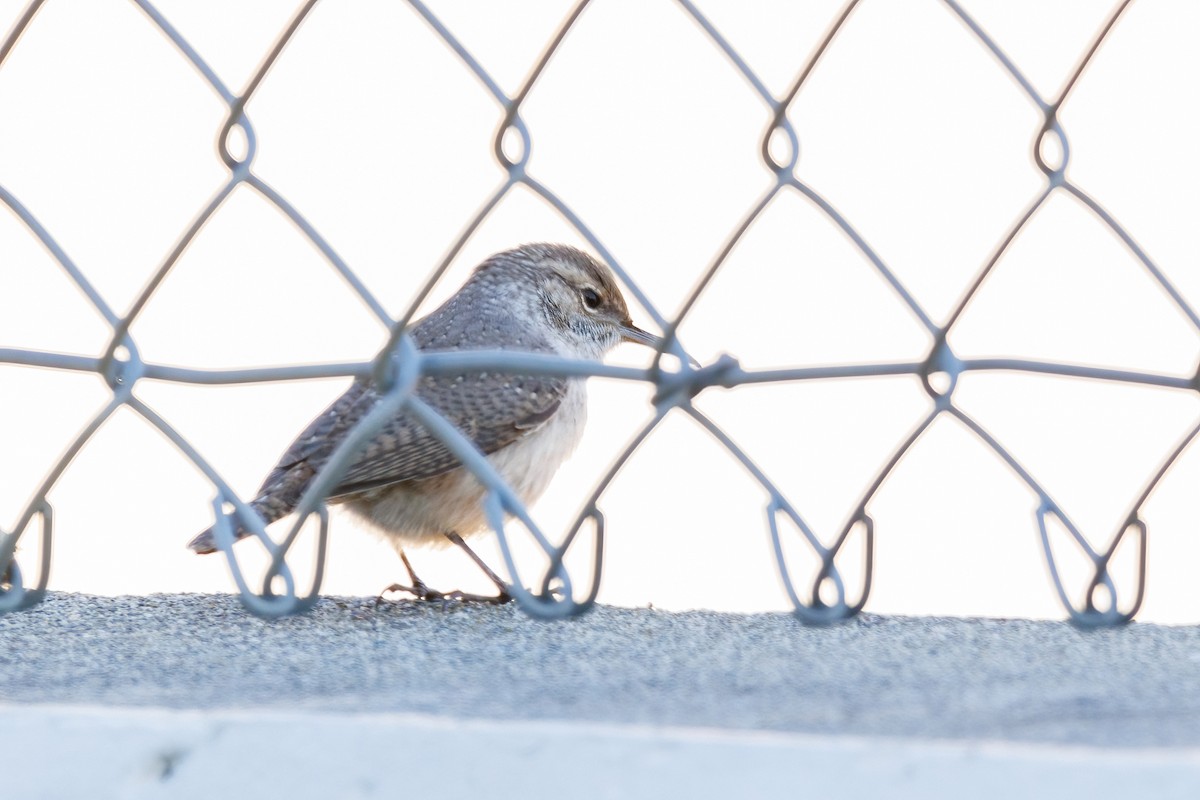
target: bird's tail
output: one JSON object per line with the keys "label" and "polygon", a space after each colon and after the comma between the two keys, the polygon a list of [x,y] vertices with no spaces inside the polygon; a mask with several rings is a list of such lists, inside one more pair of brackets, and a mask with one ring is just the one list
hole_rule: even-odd
{"label": "bird's tail", "polygon": [[[266,526],[289,514],[295,509],[315,472],[306,464],[297,464],[284,468],[278,468],[268,477],[255,500],[250,503],[250,507],[263,519]],[[188,543],[188,547],[198,554],[209,554],[218,551],[214,530],[210,527],[196,536]],[[251,530],[238,526],[234,532],[235,542],[251,535]]]}
{"label": "bird's tail", "polygon": [[[218,548],[215,537],[214,528],[210,527],[197,535],[186,545],[197,554],[209,554],[217,552]],[[260,506],[259,502],[255,501],[251,506],[264,520],[266,525],[287,514],[287,511],[274,516],[264,513],[265,509]],[[235,542],[251,535],[251,531],[243,527],[239,526],[235,529],[234,536]]]}

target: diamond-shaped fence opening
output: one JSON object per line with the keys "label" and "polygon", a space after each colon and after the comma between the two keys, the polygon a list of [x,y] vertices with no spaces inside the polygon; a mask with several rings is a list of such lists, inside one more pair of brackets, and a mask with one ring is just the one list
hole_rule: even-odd
{"label": "diamond-shaped fence opening", "polygon": [[[372,179],[369,158],[356,154],[354,131],[345,129],[331,98],[362,92],[372,102],[438,103],[437,92],[418,96],[424,75],[360,75],[353,82],[337,70],[346,65],[312,66],[317,56],[301,44],[304,26],[347,25],[346,19],[324,16],[315,0],[303,4],[270,43],[259,66],[235,90],[206,59],[203,44],[189,40],[185,26],[175,27],[169,14],[147,0],[132,0],[157,40],[195,73],[206,94],[218,98],[219,117],[211,118],[218,160],[204,174],[220,178],[210,187],[202,177],[173,176],[163,164],[130,163],[130,172],[146,178],[141,193],[163,191],[151,178],[166,175],[165,185],[186,186],[191,219],[170,232],[170,246],[137,291],[125,292],[114,281],[94,282],[99,268],[88,260],[99,250],[86,235],[60,229],[38,206],[46,203],[46,189],[12,190],[0,173],[0,200],[42,246],[103,322],[105,342],[94,356],[22,347],[0,347],[0,363],[98,375],[107,387],[107,399],[38,482],[11,530],[0,531],[0,611],[26,608],[45,596],[55,526],[51,493],[75,458],[118,409],[128,409],[161,433],[202,473],[214,493],[211,510],[217,541],[229,563],[244,602],[254,612],[269,617],[301,611],[311,604],[320,587],[330,523],[321,497],[349,467],[362,446],[396,413],[407,412],[433,432],[487,489],[486,510],[498,540],[516,599],[525,611],[536,616],[559,617],[584,612],[595,600],[602,570],[608,528],[601,503],[610,482],[666,418],[687,417],[710,436],[724,457],[736,463],[767,498],[759,513],[786,594],[797,615],[806,622],[825,623],[854,616],[868,600],[877,569],[876,544],[889,523],[872,512],[872,503],[896,468],[933,427],[949,422],[996,456],[1034,498],[1033,526],[1058,600],[1074,622],[1085,627],[1128,622],[1138,610],[1145,592],[1148,531],[1143,507],[1200,430],[1200,422],[1189,423],[1153,461],[1141,490],[1128,499],[1120,523],[1106,541],[1087,535],[1039,475],[1002,437],[983,425],[960,390],[978,373],[1015,373],[1158,388],[1193,397],[1198,387],[1190,363],[1183,374],[1011,357],[967,357],[959,339],[960,322],[1022,237],[1056,203],[1067,201],[1094,221],[1089,238],[1108,235],[1118,270],[1131,268],[1161,301],[1165,338],[1178,327],[1191,339],[1200,328],[1200,319],[1170,277],[1140,244],[1134,234],[1090,192],[1071,179],[1072,139],[1063,118],[1081,77],[1128,13],[1129,0],[1115,4],[1082,51],[1057,93],[1045,96],[969,10],[969,4],[948,0],[882,8],[853,0],[831,14],[823,34],[797,37],[817,42],[810,52],[794,56],[798,68],[783,91],[772,91],[751,66],[758,59],[740,51],[713,20],[728,17],[729,9],[708,17],[702,3],[680,0],[643,9],[583,0],[568,10],[523,80],[510,89],[501,86],[487,65],[436,11],[419,0],[409,0],[408,6],[425,29],[419,37],[410,26],[396,48],[429,48],[430,70],[460,69],[454,80],[483,86],[483,94],[468,103],[446,103],[444,119],[414,118],[388,133],[397,139],[393,151],[378,158],[396,158],[397,169],[436,170],[436,164],[401,139],[411,130],[437,137],[439,126],[456,126],[479,143],[479,151],[460,156],[500,177],[475,210],[460,217],[454,208],[467,208],[472,194],[456,183],[435,198],[410,195],[402,184],[394,188],[395,207],[362,210],[356,228],[337,222],[332,234],[308,215],[306,206],[327,217],[326,207],[355,202],[352,188]],[[875,178],[879,196],[888,198],[897,215],[912,214],[925,239],[885,238],[887,247],[874,246],[871,232],[857,225],[853,208],[869,218],[872,201],[870,187],[827,187],[821,184],[837,165],[821,164],[822,140],[815,136],[811,155],[802,136],[809,107],[800,101],[812,96],[814,106],[855,102],[855,98],[820,95],[823,63],[836,57],[840,39],[850,36],[857,17],[878,24],[886,12],[936,18],[937,36],[951,36],[963,58],[986,59],[993,78],[1016,87],[1016,100],[1034,122],[1020,146],[1031,156],[1038,169],[1034,197],[1009,220],[978,220],[978,231],[994,231],[998,242],[978,263],[963,264],[962,254],[978,244],[960,231],[945,230],[944,250],[955,262],[956,276],[937,290],[949,303],[948,314],[923,301],[932,278],[913,263],[912,250],[926,248],[931,264],[939,258],[937,209],[907,208],[898,200],[910,191],[881,172]],[[479,231],[516,203],[536,204],[560,226],[587,244],[617,275],[630,299],[665,337],[649,367],[617,366],[532,354],[492,351],[445,353],[417,351],[406,333],[423,302],[450,282],[461,255]],[[670,152],[660,154],[662,170],[642,167],[635,177],[613,171],[618,184],[645,180],[645,186],[629,185],[612,236],[589,222],[587,188],[571,170],[582,158],[612,158],[625,170],[632,163],[610,153],[582,152],[569,141],[546,142],[546,171],[539,171],[537,120],[551,113],[536,104],[538,87],[554,80],[553,63],[571,56],[572,38],[594,15],[628,14],[630,31],[638,31],[650,14],[661,24],[688,27],[688,58],[662,60],[661,67],[681,93],[707,91],[698,75],[731,68],[750,89],[750,95],[728,100],[736,109],[701,108],[704,124],[678,114],[663,124],[681,126],[679,131],[640,128],[637,114],[648,115],[656,104],[622,117],[622,104],[633,95],[619,90],[603,96],[584,95],[582,105],[595,104],[598,128],[610,123],[634,134],[620,137],[624,148],[637,140],[665,142],[673,135],[703,137],[706,146],[728,148],[727,141],[739,142],[731,152],[711,152],[705,163],[690,164],[698,185],[711,194],[690,220],[694,233],[685,241],[656,208],[689,189],[669,166]],[[560,542],[545,533],[471,439],[414,396],[411,390],[420,376],[489,369],[528,375],[595,376],[649,386],[652,412],[613,461],[601,474]],[[259,517],[219,471],[142,390],[151,382],[203,385],[251,384],[349,376],[375,382],[380,403],[346,434],[300,503],[284,535],[269,538]],[[864,486],[844,490],[842,523],[814,525],[806,515],[802,489],[793,491],[794,479],[783,483],[774,476],[789,469],[788,463],[764,467],[746,445],[755,435],[733,435],[739,424],[722,424],[720,405],[705,401],[718,390],[752,386],[770,392],[775,385],[890,377],[910,380],[919,390],[918,412],[887,448],[872,444],[872,465]],[[812,325],[805,347],[831,329],[841,345],[863,330],[869,343],[873,323],[887,312],[912,331],[887,343],[918,341],[921,349],[910,358],[812,365],[799,362],[785,335],[764,337],[790,364],[751,367],[752,353],[743,360],[728,354],[696,361],[692,354],[721,348],[722,335],[734,341],[739,332],[689,324],[705,316],[713,290],[731,270],[741,256],[757,258],[754,269],[773,259],[807,270],[812,292],[819,290],[824,270],[856,271],[863,317],[846,319],[845,313]],[[204,342],[234,330],[222,346],[237,349],[239,325],[256,316],[257,296],[276,295],[289,282],[302,282],[316,270],[333,270],[320,278],[330,297],[344,291],[338,302],[359,304],[362,317],[374,321],[376,356],[367,362],[336,358],[315,364],[199,368],[174,366],[143,353],[158,352],[150,335],[142,336],[142,324],[156,331],[183,323]],[[313,108],[308,118],[313,135],[344,148],[330,163],[345,173],[346,197],[310,197],[287,153],[279,152],[273,168],[258,169],[271,150],[255,125],[258,102],[269,103],[271,78],[288,47],[303,50],[314,94],[329,104]],[[355,268],[356,232],[384,230],[392,217],[410,218],[435,209],[439,212],[427,224],[456,229],[439,255],[427,254],[428,274],[420,283],[410,279],[407,302],[393,307],[395,286],[370,286]],[[245,248],[236,253],[209,252],[205,238],[233,204],[273,208],[290,224],[295,240],[306,244],[307,262],[268,278],[254,270],[269,254],[254,252],[244,231]],[[631,226],[660,224],[666,241],[659,244],[665,261],[672,252],[687,253],[698,242],[713,242],[714,249],[699,270],[682,263],[652,274],[622,258],[618,245]],[[19,15],[0,46],[0,79],[22,69],[15,59],[22,49],[50,46],[37,30],[39,15],[65,13],[51,0],[31,3]],[[185,304],[189,288],[210,279],[223,281],[229,296],[220,308],[197,308],[189,319],[154,310],[155,298],[173,293]],[[786,219],[803,212],[805,238],[792,244],[794,252],[773,254],[754,244],[755,233],[774,215]],[[760,303],[777,318],[792,314],[821,320],[821,301],[811,301],[807,309],[773,293],[769,268],[755,291],[772,296],[756,299],[754,292],[735,302]],[[249,577],[232,545],[235,526],[251,530],[267,554],[263,577]],[[756,159],[767,175],[751,192],[718,179],[704,181],[703,175],[720,176],[730,164]],[[843,252],[837,264],[808,264],[803,261],[805,241],[833,234]],[[314,537],[317,553],[314,576],[306,580],[295,576],[288,558],[296,543]],[[806,434],[818,450],[795,453],[795,459],[821,462],[840,440],[818,420],[817,428]],[[522,573],[512,545],[520,536],[540,552],[544,563],[536,574]],[[864,148],[888,136],[889,125],[920,125],[922,109],[912,108],[913,120],[880,119],[877,131],[856,130]],[[313,350],[329,336],[317,318],[296,319],[295,336],[310,336]],[[902,65],[881,63],[868,81],[904,80]],[[955,177],[976,192],[989,192],[974,164]],[[740,217],[727,226],[712,224],[717,206],[740,209]],[[991,122],[962,124],[968,135],[979,136],[980,127],[1013,120],[1007,110]],[[583,549],[590,569],[568,569],[568,554]],[[1014,158],[1015,149],[978,154],[981,162]],[[954,195],[957,189],[937,197],[937,203],[971,203],[973,198]],[[769,420],[773,430],[787,431],[794,420],[785,414]],[[160,131],[131,129],[128,135],[170,135],[169,118]],[[620,59],[624,41],[605,42],[609,58]],[[1051,280],[1053,265],[1037,264],[1037,280]],[[371,94],[375,81],[386,84],[395,96]],[[220,259],[229,262],[219,278],[207,263]],[[9,262],[5,270],[40,269],[42,265]],[[668,311],[666,282],[674,288],[677,307]],[[96,55],[78,69],[103,68]],[[141,88],[143,102],[154,103],[153,88]],[[1064,571],[1077,570],[1084,563],[1083,575],[1067,581]],[[690,350],[684,345],[690,336],[706,345]],[[930,137],[957,135],[955,130],[929,131]],[[546,174],[557,175],[568,189],[562,191]],[[955,171],[954,163],[922,167]],[[147,237],[165,237],[162,229],[144,231]],[[1115,564],[1123,557],[1130,566],[1123,574]],[[486,101],[491,101],[491,117],[481,118]],[[803,206],[803,211],[780,211],[789,204]],[[2,389],[7,394],[21,391],[11,383]],[[123,221],[120,233],[139,228]],[[204,119],[211,109],[201,107],[195,114]],[[752,106],[762,117],[747,121]],[[285,329],[288,322],[259,322]],[[726,539],[721,546],[737,548],[738,542]],[[417,271],[411,265],[402,272],[410,278]],[[115,221],[117,209],[101,209]],[[594,40],[586,55],[596,59]],[[773,323],[765,320],[761,329],[771,332]],[[274,143],[287,136],[275,130]],[[179,148],[194,146],[190,136]],[[77,250],[90,258],[72,259]],[[334,88],[315,85],[328,79]],[[1074,295],[1069,284],[1058,290]],[[306,525],[313,536],[300,536]],[[117,311],[118,295],[126,309]],[[670,238],[682,239],[674,250]]]}

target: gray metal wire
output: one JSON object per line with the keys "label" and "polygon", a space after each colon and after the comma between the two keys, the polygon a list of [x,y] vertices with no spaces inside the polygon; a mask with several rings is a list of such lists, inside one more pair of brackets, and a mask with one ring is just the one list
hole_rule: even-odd
{"label": "gray metal wire", "polygon": [[[116,314],[32,211],[0,184],[0,198],[35,235],[113,330],[101,358],[0,348],[0,362],[100,374],[110,387],[112,399],[79,433],[40,484],[11,532],[0,531],[0,575],[9,574],[0,588],[0,612],[26,608],[42,600],[48,580],[54,512],[46,497],[76,454],[119,407],[128,407],[157,429],[214,485],[214,531],[247,609],[269,618],[303,611],[318,597],[329,523],[322,500],[364,444],[387,419],[402,409],[427,425],[487,488],[486,511],[499,541],[518,603],[531,615],[550,618],[579,614],[594,603],[602,570],[605,526],[598,504],[610,482],[670,411],[686,414],[713,437],[768,493],[766,515],[779,573],[798,618],[812,624],[846,619],[862,609],[871,588],[875,523],[867,507],[896,465],[939,417],[954,418],[998,456],[1038,498],[1035,519],[1055,591],[1073,623],[1089,627],[1126,623],[1138,610],[1144,593],[1146,527],[1141,510],[1160,481],[1200,432],[1199,420],[1164,458],[1105,547],[1090,543],[1040,482],[992,435],[953,402],[954,389],[963,372],[1009,370],[1200,392],[1200,379],[1018,359],[959,359],[947,344],[947,336],[1011,243],[1056,191],[1074,196],[1113,232],[1200,332],[1200,318],[1124,227],[1066,174],[1071,150],[1057,115],[1086,66],[1131,0],[1119,1],[1056,97],[1046,101],[990,36],[953,0],[942,0],[1041,113],[1042,124],[1033,136],[1033,157],[1045,176],[1044,190],[1013,224],[943,324],[937,325],[854,226],[815,189],[795,176],[801,148],[788,111],[814,68],[859,3],[847,2],[781,98],[775,98],[733,47],[690,0],[676,1],[759,95],[772,120],[760,140],[760,155],[774,178],[718,251],[673,320],[661,313],[616,256],[568,204],[527,170],[533,137],[521,115],[521,106],[590,0],[581,0],[569,13],[516,93],[510,97],[422,0],[407,1],[495,99],[501,111],[493,151],[507,178],[471,217],[398,319],[391,319],[346,262],[290,202],[252,171],[258,142],[245,107],[317,0],[304,2],[241,92],[236,95],[149,0],[132,0],[228,106],[217,150],[229,178],[202,208],[124,314]],[[128,331],[198,232],[237,187],[244,183],[290,218],[389,332],[389,342],[371,361],[226,370],[188,369],[143,361]],[[706,366],[694,366],[676,332],[739,241],[773,199],[787,188],[797,191],[845,234],[929,335],[928,355],[920,362],[746,370],[728,355]],[[629,292],[666,335],[653,367],[637,369],[536,354],[486,351],[421,354],[406,335],[410,320],[473,234],[507,194],[524,185],[566,220],[614,270]],[[532,375],[594,376],[653,384],[655,413],[602,475],[561,545],[555,546],[471,441],[411,392],[420,376],[491,368]],[[776,484],[728,434],[692,404],[705,389],[750,384],[900,375],[919,376],[930,399],[930,410],[879,469],[854,506],[834,543],[824,545]],[[260,518],[176,429],[133,392],[143,379],[196,384],[238,384],[332,377],[371,377],[379,386],[382,400],[342,443],[302,498],[289,533],[278,544],[267,536]],[[1048,518],[1061,524],[1092,563],[1091,588],[1081,606],[1072,602],[1061,580],[1047,529]],[[521,524],[548,558],[549,568],[526,590],[505,529],[506,514]],[[820,564],[810,585],[797,587],[786,557],[779,516],[789,517]],[[308,518],[318,518],[316,574],[309,588],[298,588],[286,558]],[[272,556],[261,587],[250,586],[232,546],[236,526],[250,530]],[[580,596],[565,565],[565,555],[589,523],[593,532],[593,569]],[[1114,553],[1127,537],[1133,537],[1139,552],[1135,586],[1118,588],[1108,568]],[[851,537],[862,536],[866,561],[860,586],[848,587],[836,560]],[[32,0],[0,45],[0,68],[45,1]],[[28,577],[14,555],[24,536],[40,538],[40,559]],[[1062,149],[1061,164],[1047,164],[1041,153],[1044,138],[1054,136]],[[778,161],[767,145],[777,135],[791,143],[789,160]],[[236,158],[228,142],[236,127],[246,139],[245,156]],[[512,132],[522,141],[520,158],[509,157],[502,142]],[[677,356],[679,367],[669,369],[663,353]],[[1107,590],[1109,603],[1095,602],[1100,586]]]}

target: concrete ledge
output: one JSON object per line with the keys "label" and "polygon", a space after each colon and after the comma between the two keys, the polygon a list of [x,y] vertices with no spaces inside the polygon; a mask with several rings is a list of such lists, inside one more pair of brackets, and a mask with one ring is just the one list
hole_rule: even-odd
{"label": "concrete ledge", "polygon": [[301,798],[492,797],[652,798],[815,797],[939,799],[1037,797],[1194,799],[1200,786],[1200,749],[1146,750],[953,742],[532,721],[510,722],[456,719],[414,714],[220,711],[4,706],[0,746],[6,796],[29,798],[75,797],[198,798],[253,796]]}
{"label": "concrete ledge", "polygon": [[460,718],[556,720],[848,735],[1015,741],[1133,747],[1200,747],[1200,629],[1137,624],[1120,629],[1081,631],[1061,622],[881,617],[868,615],[832,628],[809,628],[785,614],[744,615],[601,607],[576,620],[542,623],[512,607],[450,606],[410,603],[375,606],[365,598],[323,598],[309,615],[273,621],[259,620],[228,595],[116,597],[54,594],[30,611],[0,615],[0,702],[163,707],[185,709],[252,709],[422,713]]}
{"label": "concrete ledge", "polygon": [[158,796],[230,796],[230,792],[299,797],[452,796],[527,796],[552,792],[572,797],[733,796],[768,790],[869,797],[1050,796],[1200,796],[1200,630],[1141,624],[1087,633],[1053,621],[863,617],[839,626],[808,629],[786,614],[741,615],[601,607],[581,619],[552,623],[530,619],[517,609],[404,603],[379,606],[364,598],[324,598],[309,615],[269,622],[253,617],[232,596],[101,597],[55,594],[33,610],[0,616],[0,773],[12,797],[96,795],[97,786],[123,797]]}

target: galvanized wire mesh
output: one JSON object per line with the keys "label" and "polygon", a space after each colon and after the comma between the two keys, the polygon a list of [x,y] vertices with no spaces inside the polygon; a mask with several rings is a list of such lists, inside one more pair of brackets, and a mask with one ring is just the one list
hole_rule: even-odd
{"label": "galvanized wire mesh", "polygon": [[[429,427],[487,488],[487,513],[500,543],[517,601],[532,616],[559,617],[583,612],[595,601],[603,560],[605,520],[597,504],[615,475],[670,411],[693,417],[770,495],[766,513],[778,570],[798,617],[819,624],[847,618],[861,611],[871,589],[874,521],[867,507],[896,465],[939,416],[955,418],[1004,462],[1039,499],[1036,522],[1055,591],[1073,622],[1089,627],[1127,622],[1137,611],[1144,593],[1146,529],[1141,513],[1146,500],[1200,430],[1200,421],[1167,453],[1131,506],[1121,526],[1103,547],[1088,541],[1040,482],[991,434],[953,402],[958,377],[968,371],[1016,371],[1198,391],[1200,379],[1018,359],[962,359],[949,348],[947,336],[1008,247],[1055,193],[1066,193],[1085,205],[1115,234],[1198,331],[1200,318],[1121,224],[1066,174],[1071,152],[1058,114],[1078,79],[1130,1],[1118,2],[1056,97],[1044,99],[1015,64],[955,0],[942,0],[1041,113],[1041,126],[1033,135],[1033,156],[1045,179],[1043,191],[1012,224],[943,324],[936,323],[859,231],[814,187],[795,176],[801,148],[789,112],[813,70],[859,3],[851,0],[840,11],[782,97],[775,98],[743,58],[690,0],[677,2],[758,94],[772,119],[757,145],[773,179],[717,252],[676,316],[667,319],[603,240],[572,208],[527,169],[533,135],[521,116],[522,105],[590,0],[581,0],[565,18],[518,90],[510,97],[437,16],[419,0],[407,1],[495,99],[500,111],[493,155],[508,177],[467,222],[401,316],[393,320],[335,249],[286,198],[253,172],[257,141],[246,106],[317,0],[303,4],[242,91],[235,94],[150,0],[132,0],[225,103],[228,111],[218,142],[218,152],[229,178],[197,214],[125,313],[116,313],[31,210],[0,183],[0,198],[38,239],[112,328],[106,351],[98,358],[0,347],[0,362],[100,374],[111,389],[111,400],[77,436],[43,480],[12,531],[0,533],[0,612],[25,608],[43,599],[48,578],[54,515],[47,496],[74,457],[117,408],[128,407],[168,437],[214,486],[215,533],[248,609],[267,617],[303,611],[316,599],[329,529],[323,498],[369,438],[401,409]],[[146,362],[129,330],[202,227],[237,187],[245,185],[291,219],[390,332],[388,343],[371,362],[200,371]],[[930,337],[926,357],[915,362],[749,370],[729,356],[695,367],[676,332],[746,232],[782,191],[796,190],[845,234]],[[665,334],[666,344],[652,368],[638,369],[509,352],[420,353],[406,334],[414,314],[485,219],[516,186],[529,189],[570,224],[612,268],[634,298]],[[599,480],[561,545],[554,545],[471,441],[411,393],[419,376],[491,368],[522,374],[599,376],[654,385],[654,414]],[[929,396],[930,410],[874,474],[832,545],[823,544],[777,485],[725,431],[691,403],[705,389],[753,384],[900,375],[918,376]],[[134,393],[140,380],[204,384],[235,384],[351,375],[374,380],[383,399],[341,444],[303,497],[288,534],[277,543],[268,537],[258,516],[175,428]],[[1057,568],[1047,520],[1060,522],[1091,563],[1091,587],[1080,604],[1072,601]],[[506,514],[519,521],[541,548],[550,566],[526,589],[505,530]],[[287,557],[305,523],[314,513],[318,520],[316,577],[305,591],[296,585]],[[251,530],[272,557],[261,586],[254,587],[240,569],[231,532],[238,526]],[[810,581],[798,586],[786,553],[779,516],[789,518],[819,564]],[[563,560],[586,525],[593,526],[593,571],[577,590]],[[849,587],[836,561],[854,536],[862,537],[866,561],[860,585]],[[1128,539],[1138,550],[1135,585],[1118,587],[1109,568],[1115,552]],[[0,69],[45,1],[33,0],[0,45]],[[15,550],[23,537],[41,538],[39,563],[19,565]],[[1053,139],[1062,155],[1050,162],[1045,144]],[[235,131],[245,138],[244,155],[230,142]],[[518,138],[519,156],[505,144]]]}

